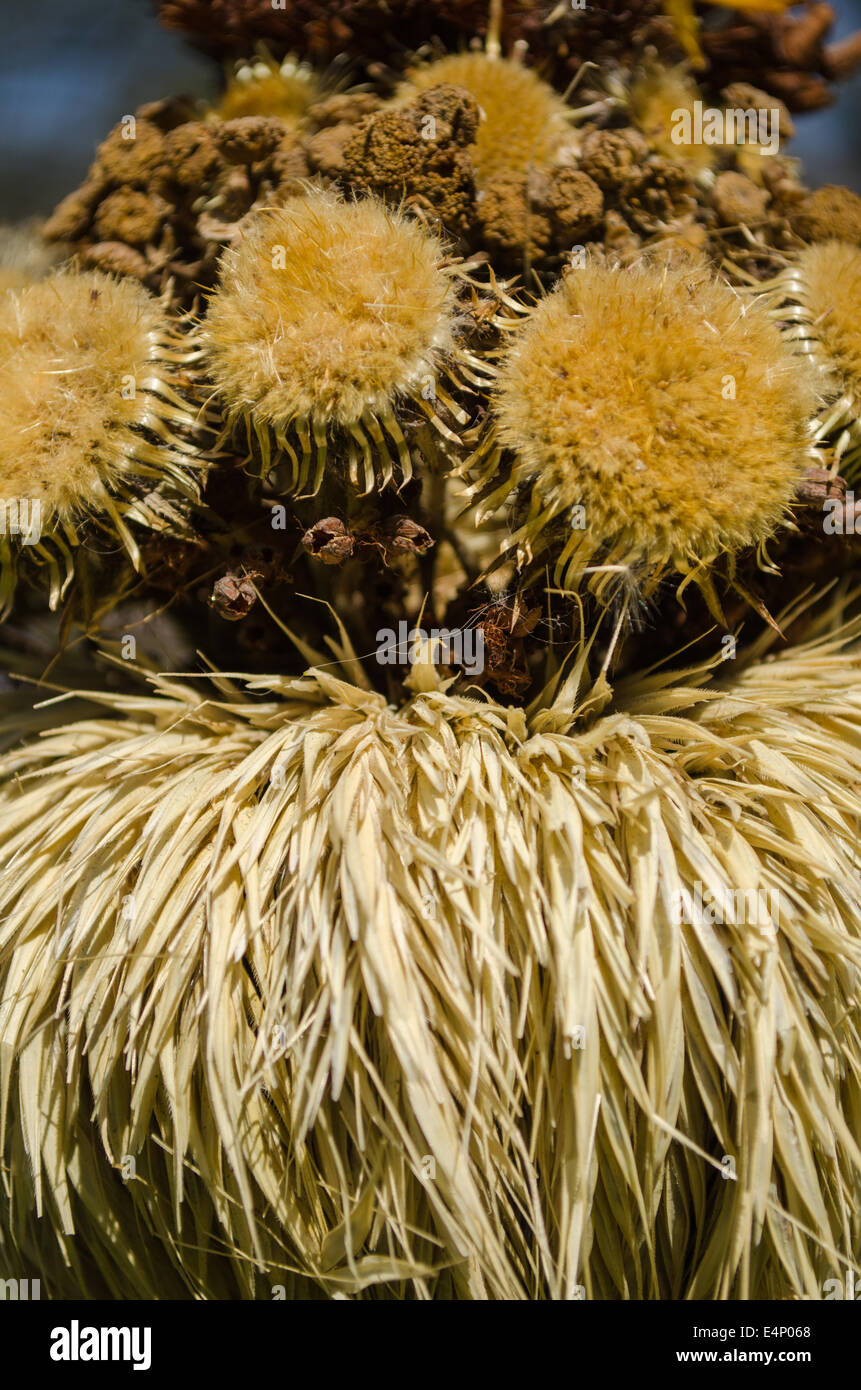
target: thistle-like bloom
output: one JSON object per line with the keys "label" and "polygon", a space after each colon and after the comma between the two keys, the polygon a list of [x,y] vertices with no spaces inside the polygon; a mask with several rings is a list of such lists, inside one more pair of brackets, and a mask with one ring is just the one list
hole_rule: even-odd
{"label": "thistle-like bloom", "polygon": [[801,252],[771,286],[756,286],[757,293],[765,289],[767,299],[776,299],[775,316],[784,326],[785,335],[796,350],[808,357],[818,373],[825,402],[816,424],[816,444],[820,444],[836,436],[836,453],[843,475],[855,480],[861,470],[861,262],[861,249],[840,239],[815,243]]}
{"label": "thistle-like bloom", "polygon": [[644,264],[620,271],[595,262],[570,271],[555,291],[539,303],[502,362],[493,394],[497,446],[488,459],[475,458],[478,473],[469,495],[483,494],[479,516],[499,508],[517,486],[516,535],[522,561],[547,550],[556,562],[556,582],[573,585],[587,566],[623,567],[650,588],[668,567],[693,578],[716,608],[709,570],[720,557],[763,545],[787,517],[797,482],[807,464],[813,393],[806,366],[789,349],[764,308],[747,304],[701,265],[664,267]]}
{"label": "thistle-like bloom", "polygon": [[462,424],[468,420],[439,380],[445,374],[458,385],[457,368],[479,373],[483,364],[458,348],[457,266],[446,261],[443,244],[413,219],[372,197],[349,203],[330,191],[312,190],[281,208],[264,210],[246,221],[240,246],[226,254],[220,284],[211,298],[203,329],[209,372],[230,432],[241,422],[266,472],[276,455],[291,462],[287,492],[319,491],[333,438],[348,461],[351,483],[370,492],[376,483],[375,464],[381,462],[383,486],[392,480],[394,467],[385,436],[395,443],[403,480],[412,476],[410,453],[399,419],[402,408],[446,431],[435,407],[440,403]]}
{"label": "thistle-like bloom", "polygon": [[[857,1006],[861,948],[859,624],[827,636],[841,614],[824,612],[826,635],[709,685],[707,670],[638,677],[596,718],[581,653],[554,693],[529,712],[451,695],[427,677],[402,708],[324,668],[299,680],[221,681],[210,699],[197,683],[157,677],[152,695],[102,695],[106,713],[50,729],[0,757],[0,1092],[3,1096],[1,1243],[27,1251],[51,1297],[271,1297],[276,1282],[297,1296],[567,1299],[583,1284],[593,1298],[815,1298],[861,1243],[861,1160],[851,1118],[861,1113],[861,1038]],[[705,1193],[709,1232],[698,1238]]]}
{"label": "thistle-like bloom", "polygon": [[412,100],[417,93],[442,85],[450,85],[466,89],[478,103],[483,116],[471,154],[479,187],[494,177],[510,173],[525,173],[531,168],[544,168],[553,164],[566,143],[571,141],[570,111],[559,94],[533,71],[514,61],[479,52],[472,52],[448,56],[412,69],[398,94],[400,100]]}
{"label": "thistle-like bloom", "polygon": [[0,610],[5,614],[12,603],[19,564],[24,558],[49,566],[51,608],[63,597],[74,571],[74,551],[85,541],[85,530],[98,532],[100,545],[122,544],[136,568],[141,561],[130,523],[164,529],[171,511],[165,491],[193,500],[198,496],[197,447],[176,432],[194,428],[197,412],[172,385],[178,369],[194,358],[156,300],[133,280],[62,270],[37,283],[0,297],[0,361],[4,385],[0,400],[0,493],[4,512],[0,534]]}

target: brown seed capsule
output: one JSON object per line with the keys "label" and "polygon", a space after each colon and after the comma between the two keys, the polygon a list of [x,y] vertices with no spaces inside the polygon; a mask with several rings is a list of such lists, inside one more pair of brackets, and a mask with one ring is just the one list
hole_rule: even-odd
{"label": "brown seed capsule", "polygon": [[315,523],[302,537],[302,544],[307,553],[325,564],[334,565],[341,563],[352,555],[354,548],[354,539],[341,520],[335,517],[327,517]]}
{"label": "brown seed capsule", "polygon": [[262,578],[262,573],[255,571],[244,571],[241,575],[230,571],[215,582],[210,601],[213,608],[224,618],[229,621],[238,621],[245,617],[257,601],[256,582]]}
{"label": "brown seed capsule", "polygon": [[434,540],[427,530],[405,515],[398,515],[387,520],[381,528],[384,546],[389,551],[395,553],[408,553],[425,554],[434,544]]}

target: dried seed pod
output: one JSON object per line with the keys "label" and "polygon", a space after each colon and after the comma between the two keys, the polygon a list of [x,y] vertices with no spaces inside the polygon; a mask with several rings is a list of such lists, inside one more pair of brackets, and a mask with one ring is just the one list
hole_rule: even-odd
{"label": "dried seed pod", "polygon": [[327,517],[318,521],[306,531],[302,538],[302,545],[308,554],[328,565],[337,565],[342,563],[352,555],[355,547],[355,539],[347,529],[343,521],[336,517]]}
{"label": "dried seed pod", "polygon": [[520,506],[515,541],[521,564],[546,551],[556,560],[555,582],[571,587],[597,564],[590,586],[602,591],[620,569],[638,579],[648,593],[667,568],[685,575],[702,589],[717,617],[721,612],[709,571],[718,559],[756,545],[764,563],[764,544],[786,518],[799,480],[809,460],[809,422],[815,398],[809,372],[787,346],[764,308],[742,304],[737,294],[703,265],[640,265],[621,271],[593,262],[569,274],[552,294],[539,303],[502,363],[493,395],[497,447],[486,440],[472,461],[474,481],[467,495],[480,497],[479,518],[498,510],[517,486]]}
{"label": "dried seed pod", "polygon": [[380,528],[381,539],[386,552],[394,556],[406,554],[425,554],[434,544],[434,540],[427,530],[406,515],[397,515],[386,519]]}
{"label": "dried seed pod", "polygon": [[246,617],[255,604],[258,597],[255,584],[263,577],[261,571],[245,570],[238,572],[231,570],[217,580],[214,585],[210,600],[212,607],[224,618],[229,621],[238,621]]}
{"label": "dried seed pod", "polygon": [[861,240],[861,198],[851,190],[839,185],[826,185],[799,199],[792,210],[790,220],[797,235],[807,242],[817,242],[839,240],[857,245]]}
{"label": "dried seed pod", "polygon": [[332,191],[310,189],[306,195],[247,218],[239,245],[225,255],[220,284],[212,296],[202,332],[209,369],[230,433],[240,424],[256,449],[256,465],[268,474],[274,462],[289,460],[290,474],[283,487],[290,494],[319,491],[332,442],[347,459],[350,484],[366,493],[392,482],[396,468],[387,440],[394,442],[401,481],[413,475],[410,452],[399,418],[402,406],[423,416],[457,445],[459,438],[438,415],[439,406],[462,427],[470,420],[441,383],[443,374],[460,387],[460,373],[482,382],[490,370],[459,346],[460,313],[456,285],[465,268],[446,258],[444,245],[415,221],[372,197],[347,203]]}
{"label": "dried seed pod", "polygon": [[196,501],[202,465],[196,445],[180,433],[194,428],[198,411],[175,389],[176,369],[193,363],[196,351],[183,340],[159,303],[136,283],[93,272],[59,271],[38,283],[0,298],[0,356],[4,364],[4,388],[0,401],[0,486],[5,524],[0,532],[0,610],[5,615],[12,603],[19,564],[26,558],[49,566],[51,604],[55,608],[72,578],[75,549],[82,544],[82,525],[89,523],[123,546],[136,568],[141,558],[130,523],[163,530],[166,523],[154,496],[162,487]]}

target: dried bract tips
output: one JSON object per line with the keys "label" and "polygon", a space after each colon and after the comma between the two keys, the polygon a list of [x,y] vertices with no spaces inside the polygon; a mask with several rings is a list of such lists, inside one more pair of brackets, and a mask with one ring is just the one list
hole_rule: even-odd
{"label": "dried bract tips", "polygon": [[[396,465],[402,481],[412,474],[411,454],[399,418],[400,407],[408,405],[411,418],[428,420],[457,443],[437,409],[465,426],[469,419],[441,383],[444,373],[459,387],[457,264],[446,260],[443,244],[411,218],[372,197],[348,203],[330,191],[312,190],[281,208],[265,210],[247,219],[239,246],[226,254],[220,284],[211,299],[202,334],[211,376],[229,432],[242,425],[261,471],[268,473],[276,460],[289,461],[290,475],[283,485],[288,494],[319,491],[332,443],[347,460],[350,484],[366,493],[393,481]],[[463,353],[463,367],[471,371],[472,358]]]}
{"label": "dried bract tips", "polygon": [[841,473],[853,481],[861,472],[861,326],[858,319],[861,306],[861,248],[839,239],[813,244],[801,252],[783,274],[766,287],[766,299],[774,304],[773,315],[781,323],[787,340],[817,368],[826,402],[816,422],[815,444],[833,441]]}
{"label": "dried bract tips", "polygon": [[88,523],[101,531],[100,547],[122,545],[137,568],[141,561],[129,522],[163,530],[177,515],[166,494],[197,498],[200,467],[196,447],[183,433],[194,428],[198,412],[175,390],[176,373],[193,362],[194,354],[171,325],[160,303],[135,282],[93,273],[60,271],[33,285],[0,297],[0,359],[5,384],[0,400],[0,611],[5,615],[13,599],[18,568],[23,558],[49,566],[52,608],[56,606],[73,576],[75,549],[82,544],[81,526]]}
{"label": "dried bract tips", "polygon": [[661,267],[643,264],[621,271],[594,262],[570,272],[557,289],[539,304],[502,363],[494,395],[496,451],[476,457],[472,495],[482,497],[481,516],[499,508],[518,487],[514,516],[521,563],[543,551],[556,559],[556,582],[571,587],[593,565],[607,567],[590,582],[601,589],[614,569],[638,576],[647,590],[667,568],[692,577],[718,613],[709,569],[719,557],[764,544],[785,517],[806,462],[813,391],[804,364],[790,352],[764,309],[743,304],[733,290],[700,265]]}

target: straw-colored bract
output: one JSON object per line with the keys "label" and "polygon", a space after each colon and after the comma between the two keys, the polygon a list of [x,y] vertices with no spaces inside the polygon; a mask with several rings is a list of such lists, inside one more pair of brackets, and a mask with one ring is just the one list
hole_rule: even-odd
{"label": "straw-colored bract", "polygon": [[[106,715],[59,727],[3,756],[0,801],[0,1059],[4,1251],[40,1272],[49,1296],[274,1296],[509,1297],[821,1297],[824,1279],[843,1276],[859,1251],[861,1060],[857,1005],[861,942],[861,738],[861,624],[836,628],[835,611],[816,639],[775,656],[753,651],[741,667],[643,675],[615,695],[587,680],[585,650],[528,711],[449,694],[430,667],[415,667],[412,698],[398,710],[371,691],[343,651],[352,680],[318,667],[301,679],[155,679],[152,694],[101,697]],[[677,911],[680,900],[739,904],[739,892],[767,905],[765,912]]]}

